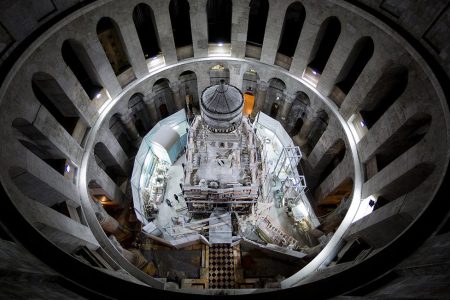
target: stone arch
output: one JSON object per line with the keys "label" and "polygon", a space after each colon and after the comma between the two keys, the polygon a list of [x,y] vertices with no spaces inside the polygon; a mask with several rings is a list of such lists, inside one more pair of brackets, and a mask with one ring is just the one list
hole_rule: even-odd
{"label": "stone arch", "polygon": [[250,3],[249,17],[247,34],[246,45],[246,51],[245,56],[257,59],[260,59],[266,26],[269,8],[269,4],[267,0],[251,0]]}
{"label": "stone arch", "polygon": [[289,115],[285,128],[289,132],[292,137],[299,133],[308,117],[310,108],[311,102],[308,95],[305,92],[299,91],[295,93],[295,98],[290,110]]}
{"label": "stone arch", "polygon": [[79,120],[79,111],[65,93],[57,81],[47,73],[39,72],[32,75],[32,89],[34,94],[38,100],[71,136]]}
{"label": "stone arch", "polygon": [[231,36],[232,14],[232,0],[208,0],[206,8],[207,13],[208,27],[208,42],[217,44],[220,43],[231,43]]}
{"label": "stone arch", "polygon": [[322,24],[320,28],[313,47],[313,50],[310,56],[308,67],[315,76],[320,76],[325,68],[329,58],[340,35],[341,29],[341,24],[338,18],[334,16],[327,18]]}
{"label": "stone arch", "polygon": [[94,156],[97,163],[100,168],[104,170],[107,175],[119,186],[126,180],[126,173],[122,168],[117,162],[117,161],[103,142],[97,142],[94,147]]}
{"label": "stone arch", "polygon": [[122,149],[127,155],[129,157],[133,156],[133,155],[136,151],[132,144],[132,139],[129,135],[126,128],[121,119],[120,115],[117,113],[113,115],[112,115],[110,119],[109,120],[109,129],[112,133],[120,145]]}
{"label": "stone arch", "polygon": [[305,19],[306,13],[304,6],[298,1],[297,1],[290,4],[287,9],[285,13],[281,34],[280,41],[278,46],[277,55],[275,62],[275,64],[288,69],[290,67],[298,42],[303,25]]}
{"label": "stone arch", "polygon": [[388,68],[377,81],[364,100],[363,108],[359,112],[366,126],[370,129],[389,108],[404,92],[408,84],[408,71],[406,67],[399,65],[395,65]]}
{"label": "stone arch", "polygon": [[198,87],[197,77],[196,73],[190,70],[186,70],[179,75],[178,80],[181,82],[182,88],[181,90],[182,96],[186,100],[188,104],[186,105],[190,106],[191,112],[194,106],[197,110],[199,108],[198,104],[199,102]]}
{"label": "stone arch", "polygon": [[150,116],[144,101],[144,97],[141,93],[136,93],[131,96],[128,102],[128,108],[130,112],[135,126],[140,136],[144,136],[151,128],[151,124],[152,124]]}
{"label": "stone arch", "polygon": [[321,110],[317,112],[317,113],[307,137],[306,153],[309,155],[325,131],[328,126],[329,118],[328,114],[325,110]]}
{"label": "stone arch", "polygon": [[133,12],[133,20],[138,36],[140,43],[145,59],[150,59],[157,56],[161,53],[159,37],[158,37],[154,14],[152,8],[148,5],[144,3],[139,3],[134,7]]}
{"label": "stone arch", "polygon": [[54,145],[52,141],[30,122],[22,118],[15,118],[12,123],[12,127],[17,130],[17,140],[27,149],[60,174],[64,175],[66,171],[66,162],[68,161],[64,154]]}
{"label": "stone arch", "polygon": [[63,42],[61,49],[61,53],[64,61],[69,67],[88,96],[91,100],[95,98],[99,98],[103,89],[100,78],[94,66],[85,49],[82,44],[77,41],[72,39],[68,39]]}
{"label": "stone arch", "polygon": [[169,4],[169,11],[172,28],[174,38],[175,48],[185,47],[193,44],[192,39],[191,27],[190,16],[190,8],[188,0],[171,0]]}
{"label": "stone arch", "polygon": [[168,79],[164,78],[160,78],[153,84],[152,91],[156,107],[158,109],[159,113],[161,119],[165,118],[176,110],[172,89],[170,87],[170,83]]}
{"label": "stone arch", "polygon": [[99,40],[115,74],[122,88],[135,79],[135,75],[130,65],[128,56],[119,27],[114,20],[108,17],[102,17],[97,23],[96,31]]}
{"label": "stone arch", "polygon": [[366,180],[367,180],[383,169],[397,158],[422,140],[427,133],[431,125],[432,118],[429,114],[421,112],[417,112],[402,124],[402,126],[395,131],[386,141],[377,148],[372,156],[365,162]]}
{"label": "stone arch", "polygon": [[374,44],[372,38],[367,36],[361,38],[357,41],[353,47],[336,80],[336,83],[329,97],[340,107],[345,98],[345,97],[353,86],[372,56],[374,51]]}

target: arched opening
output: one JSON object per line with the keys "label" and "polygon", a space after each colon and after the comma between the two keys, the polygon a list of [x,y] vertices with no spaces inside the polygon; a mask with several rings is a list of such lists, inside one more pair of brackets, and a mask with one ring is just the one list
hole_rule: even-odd
{"label": "arched opening", "polygon": [[126,129],[118,114],[115,114],[110,118],[109,123],[109,128],[120,145],[123,151],[126,153],[128,157],[132,157],[136,151],[136,149],[132,146],[131,139],[128,134]]}
{"label": "arched opening", "polygon": [[64,175],[66,171],[66,163],[67,159],[61,151],[40,131],[32,124],[26,120],[22,118],[16,118],[12,123],[12,127],[18,131],[17,134],[18,141],[27,149],[38,157],[48,165],[60,174]]}
{"label": "arched opening", "polygon": [[221,80],[224,80],[226,84],[229,84],[230,80],[230,74],[229,69],[226,68],[222,65],[216,65],[212,67],[211,67],[209,71],[210,80],[210,84],[213,85],[219,84]]}
{"label": "arched opening", "polygon": [[170,17],[174,39],[178,59],[183,59],[193,57],[194,53],[193,52],[190,16],[189,10],[190,10],[189,4],[187,0],[171,0],[169,4],[169,9]]}
{"label": "arched opening", "polygon": [[325,67],[337,41],[339,37],[341,29],[341,24],[337,17],[328,17],[322,24],[320,28],[314,44],[312,53],[311,53],[308,66],[303,76],[316,85]]}
{"label": "arched opening", "polygon": [[90,195],[97,201],[102,205],[116,205],[117,203],[113,198],[113,197],[107,194],[107,193],[100,184],[98,184],[96,180],[91,180],[88,184],[88,190]]}
{"label": "arched opening", "polygon": [[300,116],[296,121],[294,126],[290,132],[290,135],[293,136],[294,136],[299,133],[302,128],[304,124],[304,122],[302,118]]}
{"label": "arched opening", "polygon": [[373,54],[374,50],[374,45],[373,40],[369,37],[363,37],[356,43],[349,55],[336,81],[337,83],[331,93],[330,98],[340,107],[345,97],[353,86],[356,81],[360,75],[364,68],[371,58]]}
{"label": "arched opening", "polygon": [[54,186],[43,181],[39,178],[29,172],[29,171],[19,167],[11,167],[9,170],[9,175],[12,180],[16,186],[25,196],[46,206],[51,207],[64,202],[68,202],[76,205],[75,201],[69,198],[63,193],[57,190]]}
{"label": "arched opening", "polygon": [[167,108],[167,105],[165,104],[161,104],[159,107],[159,111],[162,119],[163,119],[169,116],[169,112]]}
{"label": "arched opening", "polygon": [[97,163],[100,168],[104,170],[107,175],[119,186],[127,179],[125,172],[120,166],[109,150],[104,143],[98,142],[94,148],[94,156]]}
{"label": "arched opening", "polygon": [[32,89],[36,97],[39,101],[68,133],[72,135],[79,120],[79,113],[73,102],[69,99],[56,80],[51,76],[45,73],[40,72],[34,74],[32,78]]}
{"label": "arched opening", "polygon": [[432,163],[420,163],[415,166],[391,182],[376,193],[378,196],[376,204],[378,209],[394,201],[400,197],[415,190],[419,186],[431,175],[435,167]]}
{"label": "arched opening", "polygon": [[342,139],[338,139],[330,148],[328,148],[314,169],[320,171],[320,173],[318,177],[317,186],[321,184],[332,172],[339,164],[343,159],[345,155],[346,149],[345,143]]}
{"label": "arched opening", "polygon": [[254,106],[255,102],[255,97],[257,89],[257,83],[259,79],[259,77],[256,71],[251,69],[250,69],[245,72],[243,76],[242,89],[244,92],[244,101],[243,114],[247,116],[251,115],[253,111]]}
{"label": "arched opening", "polygon": [[273,78],[268,81],[269,85],[267,89],[266,98],[264,107],[263,111],[267,114],[273,118],[276,118],[279,108],[282,107],[284,96],[284,92],[286,88],[285,83],[281,80],[277,78]]}
{"label": "arched opening", "polygon": [[130,97],[128,104],[128,108],[131,112],[132,118],[135,126],[140,136],[144,137],[151,128],[151,121],[150,116],[147,110],[147,108],[143,100],[143,94],[137,93]]}
{"label": "arched opening", "polygon": [[388,109],[404,92],[408,84],[408,70],[402,66],[394,66],[382,75],[368,94],[366,98],[364,107],[360,112],[365,126],[370,129]]}
{"label": "arched opening", "polygon": [[277,103],[273,103],[270,110],[270,117],[272,118],[276,118],[278,113],[279,108],[279,104]]}
{"label": "arched opening", "polygon": [[232,0],[208,0],[207,3],[208,34],[208,43],[220,44],[231,43],[231,34]]}
{"label": "arched opening", "polygon": [[324,110],[320,110],[316,115],[307,138],[307,144],[306,151],[307,155],[309,155],[325,131],[328,125],[329,118],[327,113]]}
{"label": "arched opening", "polygon": [[247,38],[246,53],[246,57],[252,57],[250,58],[260,59],[266,26],[269,7],[269,4],[267,0],[251,0],[250,3],[249,19],[248,24]]}
{"label": "arched opening", "polygon": [[165,78],[161,78],[156,81],[152,87],[152,91],[154,96],[155,106],[158,107],[160,114],[160,118],[164,118],[168,116],[172,113],[176,111],[176,106],[174,100],[172,89],[170,88],[170,84],[169,80]]}
{"label": "arched opening", "polygon": [[284,19],[283,24],[277,55],[275,60],[275,64],[287,69],[290,67],[298,42],[306,14],[304,6],[299,2],[295,2],[290,4],[286,11]]}
{"label": "arched opening", "polygon": [[345,178],[336,188],[326,195],[317,201],[316,211],[320,219],[322,219],[321,224],[318,229],[327,234],[336,230],[342,221],[344,216],[347,209],[350,204],[349,197],[350,199],[353,189],[353,178]]}
{"label": "arched opening", "polygon": [[285,127],[288,132],[290,132],[291,136],[298,134],[303,126],[304,122],[308,116],[308,110],[310,106],[310,100],[307,94],[301,91],[298,91],[291,107]]}
{"label": "arched opening", "polygon": [[115,22],[110,17],[102,17],[97,24],[96,30],[98,38],[101,43],[105,53],[122,88],[136,78],[131,67],[119,28]]}
{"label": "arched opening", "polygon": [[75,76],[86,93],[91,100],[95,98],[100,99],[103,88],[99,76],[83,46],[79,42],[72,40],[65,40],[62,45],[61,51],[64,62],[68,65],[72,72]]}
{"label": "arched opening", "polygon": [[376,150],[374,154],[365,164],[366,176],[366,180],[368,180],[383,169],[397,158],[422,140],[430,128],[432,119],[431,116],[425,113],[419,112],[411,117],[398,129]]}
{"label": "arched opening", "polygon": [[187,70],[181,73],[179,77],[179,81],[181,82],[183,88],[181,90],[182,95],[185,99],[189,112],[193,113],[195,108],[197,111],[199,107],[198,104],[198,91],[197,78],[196,74],[192,71]]}
{"label": "arched opening", "polygon": [[143,3],[139,3],[133,10],[133,20],[138,36],[145,59],[152,58],[158,56],[161,52],[159,44],[159,39],[157,33],[157,29],[154,15],[153,11],[149,5]]}

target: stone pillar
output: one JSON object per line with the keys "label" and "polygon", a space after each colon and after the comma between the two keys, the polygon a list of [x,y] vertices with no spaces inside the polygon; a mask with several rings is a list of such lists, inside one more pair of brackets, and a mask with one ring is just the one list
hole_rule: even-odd
{"label": "stone pillar", "polygon": [[208,42],[207,21],[207,17],[206,8],[207,0],[199,0],[195,1],[189,1],[190,9],[190,15],[192,38],[193,42],[194,56],[195,58],[204,57],[208,57]]}
{"label": "stone pillar", "polygon": [[282,109],[280,113],[280,119],[283,125],[285,125],[286,120],[288,116],[290,109],[291,111],[292,104],[295,99],[295,95],[290,94],[286,92],[284,92],[284,100]]}
{"label": "stone pillar", "polygon": [[86,50],[91,60],[94,67],[98,74],[102,84],[112,98],[116,97],[122,90],[120,85],[109,61],[97,36],[98,35],[93,35],[87,37],[83,43],[86,47]]}
{"label": "stone pillar", "polygon": [[159,119],[158,109],[157,108],[154,99],[154,94],[152,91],[144,100],[145,103],[148,111],[149,111],[151,119],[153,124],[152,124],[153,126],[158,123]]}
{"label": "stone pillar", "polygon": [[263,81],[259,81],[258,83],[256,96],[255,99],[255,103],[254,108],[252,113],[253,117],[260,111],[261,111],[264,106],[266,96],[267,92],[267,89],[269,85],[268,83]]}
{"label": "stone pillar", "polygon": [[173,97],[177,110],[183,109],[185,106],[185,101],[182,96],[180,91],[181,83],[180,81],[178,81],[170,83],[170,87],[172,91]]}
{"label": "stone pillar", "polygon": [[[338,77],[348,59],[352,49],[356,43],[359,36],[356,32],[355,28],[349,24],[346,25],[342,31],[336,43],[330,56],[316,88],[320,93],[324,95],[329,96],[338,80],[343,79]],[[352,28],[352,32],[348,32],[348,28]]]}
{"label": "stone pillar", "polygon": [[302,29],[294,56],[292,62],[290,69],[290,73],[295,75],[301,77],[309,62],[310,56],[313,49],[314,44],[320,28],[320,24],[316,24],[315,16],[311,16],[310,14],[306,14],[305,21],[303,25]]}
{"label": "stone pillar", "polygon": [[312,125],[312,120],[308,119],[304,119],[304,121],[303,125],[301,129],[293,138],[296,143],[300,146],[302,146],[306,144],[307,140],[307,135],[308,135]]}
{"label": "stone pillar", "polygon": [[118,221],[113,218],[108,214],[105,212],[95,212],[95,214],[101,226],[104,231],[109,233],[113,233],[117,232],[119,228],[119,224]]}
{"label": "stone pillar", "polygon": [[122,114],[121,113],[120,118],[127,132],[127,133],[131,139],[134,146],[138,148],[142,140],[136,128],[132,118],[127,112],[126,114]]}
{"label": "stone pillar", "polygon": [[273,65],[276,57],[277,52],[283,24],[288,2],[287,1],[282,3],[277,3],[277,6],[274,2],[270,7],[267,18],[267,25],[266,25],[261,56],[261,62]]}
{"label": "stone pillar", "polygon": [[155,1],[153,7],[156,26],[157,32],[159,39],[160,47],[164,57],[165,63],[168,65],[176,63],[177,59],[175,46],[173,33],[170,19],[169,10],[169,6],[168,1]]}
{"label": "stone pillar", "polygon": [[231,40],[231,51],[233,57],[243,58],[245,55],[246,42],[247,38],[248,23],[249,19],[250,1],[248,0],[241,0],[239,1],[233,1],[232,10],[232,17]]}
{"label": "stone pillar", "polygon": [[138,36],[134,23],[132,18],[123,18],[122,20],[118,20],[118,23],[123,41],[123,45],[126,51],[128,60],[132,67],[134,74],[136,78],[141,78],[148,74],[148,70]]}

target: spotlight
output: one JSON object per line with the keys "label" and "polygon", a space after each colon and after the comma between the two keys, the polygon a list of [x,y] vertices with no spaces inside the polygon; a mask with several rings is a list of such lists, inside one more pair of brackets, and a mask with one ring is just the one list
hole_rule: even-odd
{"label": "spotlight", "polygon": [[319,74],[314,70],[312,70],[312,73],[315,75]]}
{"label": "spotlight", "polygon": [[100,92],[96,94],[95,98],[98,99],[101,97],[101,93]]}
{"label": "spotlight", "polygon": [[364,121],[360,121],[360,125],[363,127],[365,127],[365,125]]}
{"label": "spotlight", "polygon": [[69,173],[71,169],[69,164],[66,164],[65,170],[67,174],[68,173]]}
{"label": "spotlight", "polygon": [[223,43],[218,43],[218,46],[221,47],[223,46]]}

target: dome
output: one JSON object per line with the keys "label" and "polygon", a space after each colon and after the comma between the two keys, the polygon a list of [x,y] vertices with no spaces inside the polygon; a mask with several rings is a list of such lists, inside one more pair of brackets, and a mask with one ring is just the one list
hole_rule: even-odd
{"label": "dome", "polygon": [[220,84],[211,86],[204,90],[202,97],[202,108],[212,113],[223,114],[229,114],[234,112],[238,110],[242,111],[243,101],[243,97],[240,91],[236,87],[228,85],[222,80]]}
{"label": "dome", "polygon": [[243,99],[243,95],[236,87],[226,84],[224,80],[221,80],[219,84],[211,86],[205,89],[202,94],[200,105],[202,117],[209,129],[215,132],[230,132],[239,124],[242,118]]}

